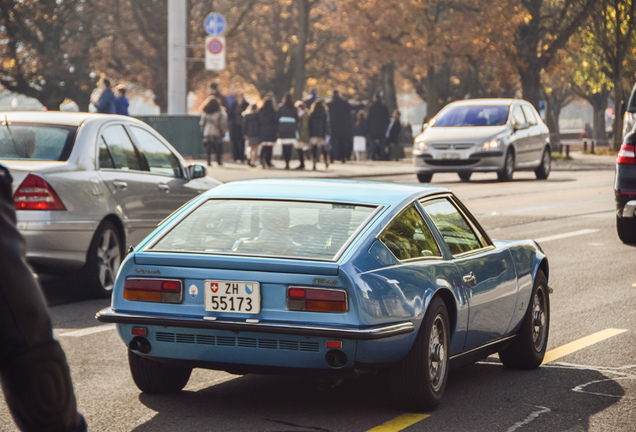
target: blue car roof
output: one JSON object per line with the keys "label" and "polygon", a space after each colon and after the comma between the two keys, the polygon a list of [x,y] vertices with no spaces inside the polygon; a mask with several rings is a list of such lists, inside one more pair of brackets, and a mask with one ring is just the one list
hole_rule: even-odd
{"label": "blue car roof", "polygon": [[380,205],[396,205],[407,199],[413,199],[437,193],[450,191],[445,188],[427,185],[407,184],[387,182],[335,179],[258,179],[235,181],[221,185],[206,192],[203,196],[218,198],[240,198],[285,199],[317,201],[345,202],[355,204]]}

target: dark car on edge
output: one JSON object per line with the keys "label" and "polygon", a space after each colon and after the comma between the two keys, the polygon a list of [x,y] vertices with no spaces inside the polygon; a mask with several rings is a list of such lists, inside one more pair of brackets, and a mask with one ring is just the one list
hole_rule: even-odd
{"label": "dark car on edge", "polygon": [[636,243],[636,219],[635,215],[636,207],[636,132],[633,128],[625,137],[616,161],[616,170],[614,186],[615,196],[617,208],[616,221],[617,230],[619,238],[625,243]]}

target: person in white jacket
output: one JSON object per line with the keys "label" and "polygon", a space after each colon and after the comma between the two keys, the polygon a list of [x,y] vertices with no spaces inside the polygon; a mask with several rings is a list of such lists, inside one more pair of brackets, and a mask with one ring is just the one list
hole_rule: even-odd
{"label": "person in white jacket", "polygon": [[228,124],[227,115],[224,109],[216,98],[211,96],[206,99],[202,106],[202,113],[200,122],[203,138],[203,145],[206,155],[207,161],[207,165],[210,166],[212,153],[215,153],[218,166],[223,165],[223,138],[227,132]]}

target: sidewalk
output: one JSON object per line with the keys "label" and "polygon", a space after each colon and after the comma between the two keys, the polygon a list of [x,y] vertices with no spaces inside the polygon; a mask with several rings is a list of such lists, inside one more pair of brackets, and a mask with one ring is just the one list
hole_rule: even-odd
{"label": "sidewalk", "polygon": [[[208,170],[208,175],[224,183],[243,179],[256,178],[352,178],[378,177],[382,176],[386,177],[406,175],[415,175],[413,164],[410,159],[404,159],[400,161],[349,161],[345,163],[339,162],[332,163],[327,170],[323,162],[319,163],[316,171],[311,170],[312,163],[306,164],[309,168],[304,170],[285,170],[283,161],[273,160],[275,168],[271,169],[264,169],[260,167],[251,167],[245,164],[226,162],[220,168],[214,163]],[[614,170],[615,164],[615,156],[585,154],[581,152],[571,152],[571,160],[553,161],[552,166],[553,171],[606,170]],[[204,160],[195,159],[190,162],[206,165]],[[291,164],[292,168],[298,166],[298,161],[294,160]]]}

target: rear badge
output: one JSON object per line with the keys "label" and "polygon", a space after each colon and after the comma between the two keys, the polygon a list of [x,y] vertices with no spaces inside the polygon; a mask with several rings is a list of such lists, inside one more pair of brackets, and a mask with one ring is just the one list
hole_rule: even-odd
{"label": "rear badge", "polygon": [[189,292],[190,296],[194,298],[195,297],[198,295],[198,290],[197,286],[193,284],[189,288]]}
{"label": "rear badge", "polygon": [[316,285],[334,285],[332,286],[338,285],[338,281],[336,280],[330,280],[322,278],[316,278],[313,280],[313,284]]}

